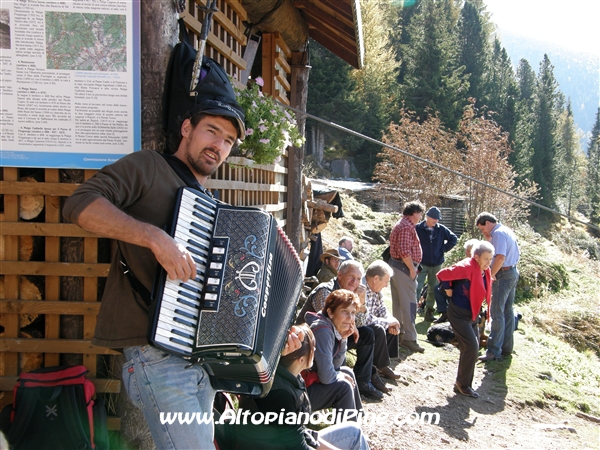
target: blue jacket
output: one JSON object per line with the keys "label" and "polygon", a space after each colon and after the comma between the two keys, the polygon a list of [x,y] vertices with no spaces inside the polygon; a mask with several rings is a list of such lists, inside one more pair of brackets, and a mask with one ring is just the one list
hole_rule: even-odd
{"label": "blue jacket", "polygon": [[416,225],[416,231],[418,235],[423,253],[421,264],[427,266],[435,266],[440,265],[445,261],[444,253],[452,249],[457,244],[457,236],[445,226],[438,223],[434,226],[431,238],[427,228],[426,221],[423,221]]}

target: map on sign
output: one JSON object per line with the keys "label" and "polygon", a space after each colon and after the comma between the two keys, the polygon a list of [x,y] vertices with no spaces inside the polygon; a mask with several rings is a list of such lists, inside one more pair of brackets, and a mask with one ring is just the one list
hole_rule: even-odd
{"label": "map on sign", "polygon": [[126,15],[82,13],[74,13],[51,11],[45,11],[46,52],[46,69],[126,72],[127,67]]}

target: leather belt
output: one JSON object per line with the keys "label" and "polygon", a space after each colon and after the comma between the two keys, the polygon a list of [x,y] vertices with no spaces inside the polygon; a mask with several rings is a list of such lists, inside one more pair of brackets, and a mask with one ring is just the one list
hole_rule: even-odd
{"label": "leather belt", "polygon": [[503,271],[506,271],[512,269],[516,267],[516,265],[512,265],[514,266],[509,266],[501,267],[502,272]]}

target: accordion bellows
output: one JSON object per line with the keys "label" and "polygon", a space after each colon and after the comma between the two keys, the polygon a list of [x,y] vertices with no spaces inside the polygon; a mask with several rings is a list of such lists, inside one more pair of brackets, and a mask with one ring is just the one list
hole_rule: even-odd
{"label": "accordion bellows", "polygon": [[176,210],[170,232],[171,236],[191,252],[198,268],[197,277],[185,283],[167,278],[165,271],[161,268],[154,287],[149,336],[151,344],[170,353],[189,358],[205,367],[215,389],[235,393],[263,396],[269,391],[287,334],[294,317],[303,282],[303,273],[298,255],[285,234],[277,225],[272,215],[258,208],[236,207],[220,203],[198,191],[185,187],[180,189]]}

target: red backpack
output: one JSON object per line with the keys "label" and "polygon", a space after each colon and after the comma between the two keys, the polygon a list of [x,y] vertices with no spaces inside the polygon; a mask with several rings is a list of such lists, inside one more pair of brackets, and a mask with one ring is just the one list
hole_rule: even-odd
{"label": "red backpack", "polygon": [[69,367],[65,366],[49,367],[21,373],[13,390],[13,401],[7,437],[10,447],[16,450],[23,449],[104,449],[108,448],[108,435],[106,427],[106,415],[103,399],[93,400],[95,385],[85,376],[88,372],[84,365]]}

